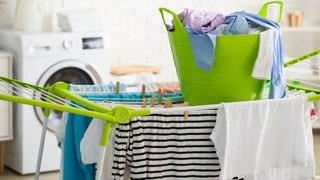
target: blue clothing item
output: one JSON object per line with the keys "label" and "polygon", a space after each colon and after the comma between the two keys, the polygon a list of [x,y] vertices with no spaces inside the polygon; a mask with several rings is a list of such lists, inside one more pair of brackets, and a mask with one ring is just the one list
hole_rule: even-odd
{"label": "blue clothing item", "polygon": [[197,66],[207,71],[210,71],[214,62],[215,57],[215,53],[216,37],[219,33],[218,29],[204,34],[200,34],[187,26],[185,26],[185,28],[188,33],[189,39],[191,44],[192,50],[194,57]]}
{"label": "blue clothing item", "polygon": [[225,35],[235,35],[244,34],[248,34],[249,30],[249,26],[247,21],[245,17],[241,16],[234,15],[232,16],[227,16],[226,18],[226,22],[227,26],[224,32]]}
{"label": "blue clothing item", "polygon": [[[91,87],[91,85],[72,85],[71,83],[70,88],[71,92],[72,91],[77,89],[81,91],[77,92],[80,96],[84,96],[91,99],[95,101],[108,101],[108,99],[113,102],[142,102],[142,98],[141,93],[134,92],[114,93],[106,93],[102,91],[100,94],[98,90],[98,92],[93,94],[91,93],[86,93],[86,89],[87,90],[92,92],[92,88],[97,86],[99,85],[95,85]],[[163,94],[163,101],[167,98],[172,98],[172,102],[176,103],[181,102],[183,102],[182,92],[177,92],[175,93],[169,93]],[[151,100],[153,94],[157,99],[158,95],[158,92],[146,92],[145,95],[146,100],[147,98],[147,102]]]}
{"label": "blue clothing item", "polygon": [[270,20],[261,17],[261,16],[254,14],[242,11],[243,12],[237,12],[230,15],[233,16],[241,16],[246,18],[248,22],[254,23],[256,24],[272,30],[273,32],[273,63],[271,75],[271,87],[269,95],[270,100],[271,99],[281,98],[285,97],[286,93],[286,80],[284,72],[284,56],[282,40],[280,26],[279,24]]}
{"label": "blue clothing item", "polygon": [[[140,93],[122,93],[116,94],[118,93],[114,93],[110,94],[93,94],[89,96],[90,99],[97,102],[109,102],[107,101],[116,102],[134,102],[138,103],[142,102],[142,97]],[[171,98],[173,103],[176,103],[183,102],[183,100],[182,93],[181,92],[177,93],[163,94],[162,99],[163,97],[163,101],[168,98]],[[150,93],[146,93],[145,97],[148,103],[151,100],[152,96],[152,94]],[[153,93],[153,94],[156,98],[158,97],[158,93]]]}
{"label": "blue clothing item", "polygon": [[95,180],[95,164],[90,164],[86,165],[82,163],[80,149],[80,143],[82,138],[92,119],[92,118],[84,116],[69,113],[66,127],[64,148],[63,177],[64,180],[69,180],[73,179],[80,180]]}

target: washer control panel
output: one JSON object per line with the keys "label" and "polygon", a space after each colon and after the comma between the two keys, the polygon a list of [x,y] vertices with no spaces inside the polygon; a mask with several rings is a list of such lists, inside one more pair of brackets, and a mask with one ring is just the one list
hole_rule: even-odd
{"label": "washer control panel", "polygon": [[87,49],[102,49],[104,46],[103,42],[103,38],[102,36],[98,36],[96,37],[86,37],[82,38],[82,49],[86,50]]}
{"label": "washer control panel", "polygon": [[69,56],[71,52],[75,54],[75,55],[79,55],[79,53],[91,53],[101,51],[105,51],[107,47],[106,37],[105,33],[101,32],[100,33],[58,33],[28,34],[18,35],[21,39],[23,54],[32,57],[36,56],[38,57],[43,56],[47,57],[49,56],[64,55],[64,53],[68,53]]}

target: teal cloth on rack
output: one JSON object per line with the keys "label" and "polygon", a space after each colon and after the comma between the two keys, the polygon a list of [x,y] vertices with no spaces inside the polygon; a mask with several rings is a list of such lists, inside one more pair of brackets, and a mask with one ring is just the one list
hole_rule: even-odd
{"label": "teal cloth on rack", "polygon": [[[80,95],[84,95],[93,100],[99,101],[103,101],[122,102],[142,102],[142,98],[141,93],[111,93],[93,94],[89,95],[91,94],[80,93]],[[167,99],[168,98],[172,98],[172,102],[183,102],[182,93],[180,92],[176,92],[178,93],[163,94],[163,100]],[[151,100],[153,94],[156,98],[158,97],[158,93],[153,93],[147,92],[144,97],[149,101]]]}
{"label": "teal cloth on rack", "polygon": [[80,143],[83,137],[85,132],[92,120],[92,118],[84,116],[69,113],[66,128],[65,138],[64,153],[64,159],[63,179],[66,180],[76,179],[77,180],[95,180],[95,164],[90,164],[86,165],[81,162]]}
{"label": "teal cloth on rack", "polygon": [[[114,89],[113,84],[103,84],[99,85],[70,85],[70,89],[71,91],[75,91],[79,95],[88,97],[89,99],[97,102],[101,101],[102,102],[110,101],[115,102],[142,102],[142,98],[141,93],[135,92],[128,92],[114,93],[114,90],[110,92],[106,91],[106,90],[110,89]],[[182,92],[176,92],[174,93],[167,93],[163,94],[163,101],[167,99],[167,98],[171,98],[173,103],[183,102]],[[159,95],[158,92],[146,92],[144,98],[146,98],[149,103],[151,100],[153,94],[157,99]],[[125,91],[126,87],[127,87],[126,84],[121,84],[120,87],[121,91]]]}

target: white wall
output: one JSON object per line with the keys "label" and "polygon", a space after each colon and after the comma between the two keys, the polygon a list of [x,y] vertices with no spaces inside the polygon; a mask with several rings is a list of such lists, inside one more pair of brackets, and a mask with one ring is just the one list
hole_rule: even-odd
{"label": "white wall", "polygon": [[[304,14],[304,25],[303,23],[304,28],[291,31],[285,30],[283,32],[283,39],[286,57],[290,57],[295,58],[320,48],[320,18],[319,13],[320,1],[318,0],[288,0],[286,4],[285,13],[291,11],[302,11]],[[287,22],[282,24],[287,25]],[[285,20],[285,15],[283,19]]]}
{"label": "white wall", "polygon": [[[257,12],[266,0],[64,0],[63,4],[65,8],[86,7],[90,7],[94,6],[99,7],[104,11],[106,27],[109,33],[111,47],[110,48],[113,65],[141,64],[148,65],[159,65],[168,68],[174,68],[168,38],[158,10],[159,7],[166,7],[178,13],[182,11],[185,7],[196,9],[202,9],[210,11],[218,11],[227,14],[239,10],[244,10],[252,12]],[[285,48],[288,55],[295,57],[316,48],[320,41],[318,33],[308,33],[304,34],[290,33],[284,33]],[[285,0],[285,9],[283,19],[285,22],[285,13],[289,11],[299,10],[304,12],[306,21],[306,25],[313,25],[320,24],[320,19],[317,15],[319,10],[320,4],[320,0]],[[272,15],[276,15],[274,10]],[[282,24],[285,25],[284,21]]]}
{"label": "white wall", "polygon": [[173,68],[171,51],[165,28],[162,21],[158,8],[161,7],[166,7],[178,13],[182,11],[186,7],[197,9],[202,9],[210,11],[217,11],[225,13],[230,13],[236,10],[246,10],[254,12],[257,12],[263,1],[241,0],[230,0],[226,1],[220,0],[137,0],[133,1],[125,0],[105,0],[105,8],[107,27],[110,35],[112,56],[113,60],[112,64],[120,65],[127,64],[136,64],[159,65]]}

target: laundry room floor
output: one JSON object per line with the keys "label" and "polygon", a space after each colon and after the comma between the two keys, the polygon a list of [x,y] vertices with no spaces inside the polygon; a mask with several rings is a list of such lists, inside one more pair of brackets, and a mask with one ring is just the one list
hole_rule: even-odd
{"label": "laundry room floor", "polygon": [[[6,168],[3,174],[0,174],[0,180],[34,180],[34,175],[30,175],[24,176],[20,175],[15,172],[11,170]],[[40,175],[40,179],[43,180],[59,180],[59,172],[50,172],[48,173],[44,173]]]}

